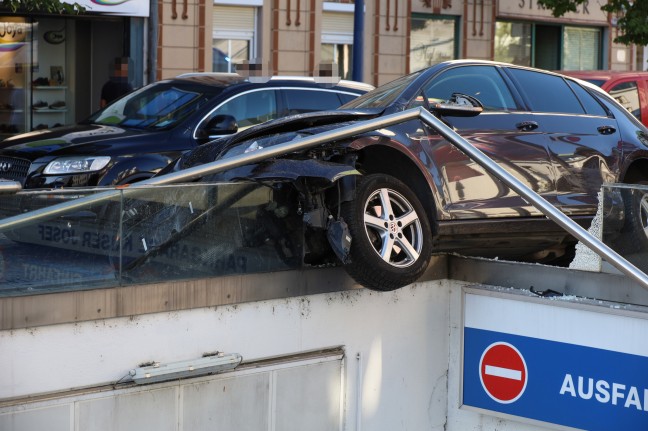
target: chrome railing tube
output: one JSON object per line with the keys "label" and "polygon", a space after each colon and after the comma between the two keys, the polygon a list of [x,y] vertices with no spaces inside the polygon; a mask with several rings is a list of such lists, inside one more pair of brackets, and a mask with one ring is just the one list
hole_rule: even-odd
{"label": "chrome railing tube", "polygon": [[0,232],[25,226],[52,217],[65,214],[92,205],[117,198],[122,192],[135,193],[140,188],[145,188],[152,185],[165,185],[190,181],[201,177],[270,158],[305,149],[336,140],[410,120],[420,118],[420,108],[408,110],[378,118],[364,121],[330,131],[261,149],[252,152],[215,161],[176,172],[142,181],[123,188],[109,190],[67,202],[5,218],[0,221]]}
{"label": "chrome railing tube", "polygon": [[628,261],[529,188],[429,112],[422,108],[417,108],[366,121],[248,153],[190,168],[140,182],[123,189],[111,190],[0,220],[0,231],[21,227],[53,216],[60,215],[94,204],[118,197],[122,190],[130,192],[153,185],[163,185],[190,181],[208,175],[316,146],[325,143],[418,118],[433,128],[450,142],[504,183],[527,200],[536,208],[598,254],[616,268],[640,284],[644,288],[648,289],[648,276]]}

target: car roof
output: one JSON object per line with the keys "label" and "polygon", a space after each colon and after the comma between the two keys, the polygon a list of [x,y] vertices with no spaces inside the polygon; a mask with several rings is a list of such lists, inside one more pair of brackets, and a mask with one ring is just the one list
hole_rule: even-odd
{"label": "car roof", "polygon": [[215,86],[226,87],[243,82],[256,83],[266,83],[270,82],[274,85],[288,84],[293,86],[296,84],[303,84],[309,86],[327,86],[367,92],[375,88],[374,86],[363,82],[348,80],[338,80],[330,78],[320,78],[304,76],[273,76],[266,78],[250,78],[234,73],[210,72],[194,72],[179,75],[171,79],[182,80],[189,80],[193,82],[198,83]]}

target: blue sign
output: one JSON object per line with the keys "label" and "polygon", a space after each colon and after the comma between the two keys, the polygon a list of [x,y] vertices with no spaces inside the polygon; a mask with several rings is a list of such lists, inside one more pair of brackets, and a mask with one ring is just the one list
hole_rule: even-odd
{"label": "blue sign", "polygon": [[[464,405],[555,424],[594,431],[626,430],[648,431],[648,357],[486,330],[464,327],[464,338],[463,401]],[[526,378],[523,389],[518,383],[519,393],[513,401],[500,399],[492,394],[502,388],[507,389],[507,378],[511,381],[513,389],[522,378]],[[515,364],[521,362],[515,358],[497,357],[491,353],[494,345],[511,347],[507,349],[500,349],[500,356],[519,354],[526,366],[525,376]]]}

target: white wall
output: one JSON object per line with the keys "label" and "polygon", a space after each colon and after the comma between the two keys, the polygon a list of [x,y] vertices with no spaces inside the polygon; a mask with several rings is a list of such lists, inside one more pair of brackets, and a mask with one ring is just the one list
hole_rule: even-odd
{"label": "white wall", "polygon": [[[391,293],[377,293],[365,289],[205,309],[137,316],[130,319],[116,319],[22,330],[0,332],[0,400],[115,382],[141,363],[149,361],[171,362],[200,357],[205,352],[219,351],[240,353],[245,361],[342,345],[346,352],[344,390],[344,429],[356,429],[356,424],[367,430],[444,430],[446,419],[449,313],[449,283],[442,281],[424,285],[416,284]],[[0,407],[0,415],[12,416],[34,407],[33,414],[42,414],[42,408],[49,407],[59,420],[76,416],[73,403],[66,409],[61,400]],[[356,402],[359,398],[363,407],[360,417],[356,416]],[[358,379],[359,368],[363,375]]]}

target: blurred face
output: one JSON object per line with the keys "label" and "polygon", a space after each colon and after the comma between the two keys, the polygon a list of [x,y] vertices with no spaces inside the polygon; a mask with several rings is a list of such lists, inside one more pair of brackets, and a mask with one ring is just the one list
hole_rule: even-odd
{"label": "blurred face", "polygon": [[120,63],[116,63],[115,66],[115,71],[114,71],[116,76],[127,76],[128,74],[128,63],[126,62],[122,62]]}

